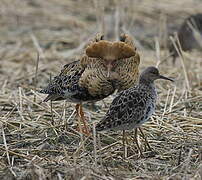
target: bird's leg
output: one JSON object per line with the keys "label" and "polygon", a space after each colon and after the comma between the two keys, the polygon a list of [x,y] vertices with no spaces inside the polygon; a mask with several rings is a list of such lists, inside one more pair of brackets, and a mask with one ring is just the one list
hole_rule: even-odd
{"label": "bird's leg", "polygon": [[[81,119],[79,113],[79,108],[80,104],[76,104],[75,108],[76,110],[76,114],[78,118],[78,123],[76,129],[79,133],[80,131],[81,143],[83,143],[83,133],[81,125]],[[84,150],[84,147],[83,148]]]}
{"label": "bird's leg", "polygon": [[126,159],[127,157],[127,147],[126,143],[127,143],[126,137],[126,133],[124,129],[123,131],[122,139],[123,143],[123,147],[124,151],[123,158]]}
{"label": "bird's leg", "polygon": [[83,109],[81,104],[79,107],[81,107],[79,109],[79,113],[84,126],[84,133],[88,135],[90,134],[90,133],[89,129],[88,124],[84,115]]}
{"label": "bird's leg", "polygon": [[137,147],[141,157],[143,157],[143,154],[138,142],[137,135],[137,130],[139,129],[135,128],[134,132],[134,136]]}
{"label": "bird's leg", "polygon": [[102,99],[103,107],[106,108],[107,108],[107,105],[105,101],[103,100]]}
{"label": "bird's leg", "polygon": [[148,142],[146,137],[143,132],[141,128],[138,128],[144,140],[150,151],[152,151],[152,149],[150,145],[149,146],[149,142]]}
{"label": "bird's leg", "polygon": [[81,133],[87,134],[85,135],[90,135],[90,133],[87,122],[86,121],[82,107],[82,105],[81,104],[77,104],[76,107],[77,114],[78,114],[80,119],[84,126],[84,129],[79,130],[83,132]]}

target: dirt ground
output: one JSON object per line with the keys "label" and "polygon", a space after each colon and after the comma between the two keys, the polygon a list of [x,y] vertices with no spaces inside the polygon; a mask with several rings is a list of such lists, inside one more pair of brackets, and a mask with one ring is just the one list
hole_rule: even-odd
{"label": "dirt ground", "polygon": [[[170,58],[165,58],[169,55],[167,44],[170,34],[176,31],[185,18],[192,14],[202,12],[202,0],[180,0],[176,1],[166,0],[105,0],[101,1],[95,0],[0,0],[0,135],[0,179],[5,180],[15,179],[24,180],[85,179],[167,179],[171,180],[182,179],[202,180],[202,53],[195,50],[191,52],[184,52],[182,57],[177,59],[174,66]],[[160,73],[175,79],[175,83],[160,81],[156,82],[158,90],[158,98],[157,109],[151,120],[143,125],[143,129],[153,150],[148,152],[143,139],[139,134],[139,140],[145,156],[139,159],[137,148],[133,138],[133,132],[128,132],[127,158],[123,158],[122,132],[109,132],[100,134],[100,138],[82,136],[75,130],[76,118],[74,114],[74,104],[66,102],[41,103],[45,96],[37,91],[46,86],[50,79],[59,73],[63,65],[76,59],[83,53],[86,42],[98,32],[103,32],[108,40],[116,40],[121,32],[129,33],[133,36],[141,58],[140,70],[150,65],[159,65]],[[113,95],[101,101],[96,103],[98,107],[97,111],[91,109],[91,105],[85,104],[85,112],[91,127],[99,121],[105,114],[114,96]]]}

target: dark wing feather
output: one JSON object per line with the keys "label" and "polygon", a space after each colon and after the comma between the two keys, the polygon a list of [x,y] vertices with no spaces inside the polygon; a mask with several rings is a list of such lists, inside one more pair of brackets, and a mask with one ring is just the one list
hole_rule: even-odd
{"label": "dark wing feather", "polygon": [[145,112],[146,107],[146,103],[144,94],[143,94],[135,88],[132,88],[121,92],[113,101],[105,117],[97,124],[96,129],[98,131],[108,130],[113,129],[122,129],[123,126],[127,126],[133,122],[138,124],[141,119],[142,116]]}
{"label": "dark wing feather", "polygon": [[58,76],[54,77],[54,79],[49,83],[47,87],[41,90],[40,93],[49,94],[45,99],[44,101],[53,100],[53,101],[65,99],[64,94],[65,92],[72,93],[76,94],[79,88],[78,82],[84,70],[80,65],[80,61],[75,61],[71,63],[65,65]]}

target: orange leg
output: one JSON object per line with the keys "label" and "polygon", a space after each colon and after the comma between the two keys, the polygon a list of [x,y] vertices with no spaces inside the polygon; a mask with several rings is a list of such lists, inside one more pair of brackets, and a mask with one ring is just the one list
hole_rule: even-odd
{"label": "orange leg", "polygon": [[83,131],[80,133],[83,133],[87,135],[87,136],[91,134],[90,133],[89,129],[88,124],[84,115],[83,108],[82,110],[82,105],[81,104],[77,104],[76,107],[76,111],[80,119],[83,124],[84,128],[83,128],[80,130],[78,131]]}

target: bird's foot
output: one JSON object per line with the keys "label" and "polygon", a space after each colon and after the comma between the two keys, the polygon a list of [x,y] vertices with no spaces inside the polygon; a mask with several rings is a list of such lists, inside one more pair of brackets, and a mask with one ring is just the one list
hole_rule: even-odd
{"label": "bird's foot", "polygon": [[89,127],[85,128],[87,127],[83,126],[79,127],[79,124],[76,128],[76,132],[77,130],[80,134],[81,133],[86,136],[90,136],[91,134],[90,129],[89,131]]}

